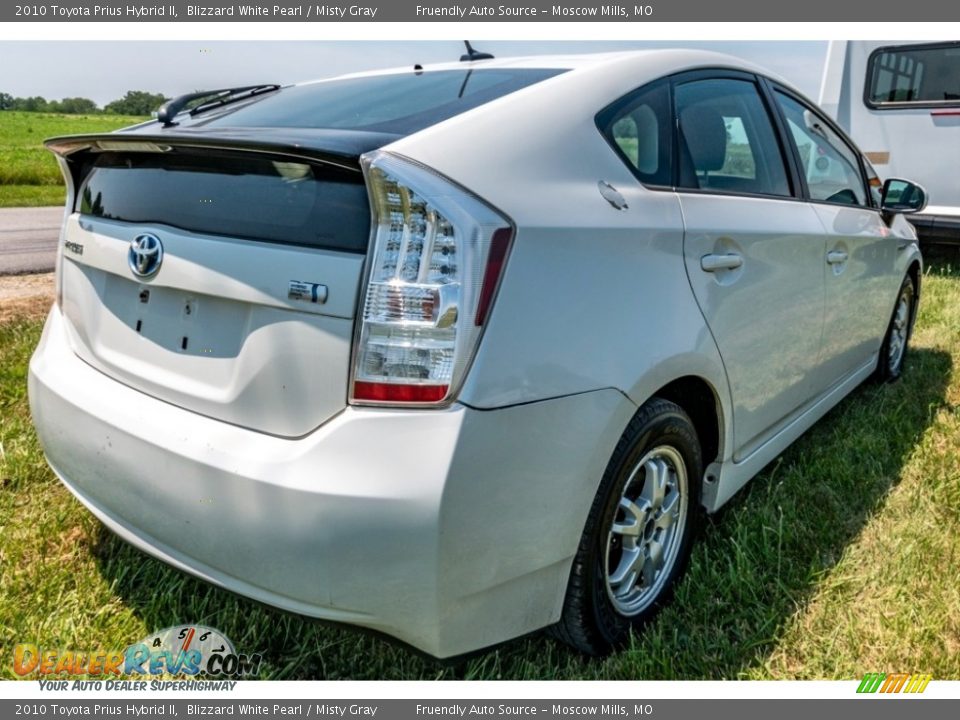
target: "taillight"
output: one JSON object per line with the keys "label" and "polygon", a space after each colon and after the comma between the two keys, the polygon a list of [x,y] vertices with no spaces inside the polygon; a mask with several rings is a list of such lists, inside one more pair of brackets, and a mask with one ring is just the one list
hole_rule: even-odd
{"label": "taillight", "polygon": [[466,191],[424,167],[385,152],[377,152],[363,157],[363,166],[372,205],[372,243],[369,276],[360,307],[358,334],[354,350],[351,402],[358,404],[442,405],[454,399],[477,346],[503,270],[513,234],[509,220]]}

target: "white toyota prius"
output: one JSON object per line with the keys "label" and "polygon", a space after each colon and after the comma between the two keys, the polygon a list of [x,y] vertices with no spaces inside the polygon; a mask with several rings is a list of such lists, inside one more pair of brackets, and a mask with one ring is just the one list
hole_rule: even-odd
{"label": "white toyota prius", "polygon": [[545,627],[586,653],[602,654],[618,647],[668,600],[688,558],[702,512],[713,512],[864,379],[899,376],[917,307],[922,269],[915,233],[903,215],[924,208],[923,188],[896,178],[877,188],[859,151],[836,125],[789,85],[735,58],[705,52],[660,50],[611,55],[498,60],[470,52],[460,63],[368,73],[291,86],[260,85],[185,96],[166,103],[155,120],[114,133],[50,139],[69,187],[58,258],[57,299],[30,367],[29,392],[34,422],[50,465],[68,488],[112,531],[154,557],[225,588],[296,613],[376,629],[438,657],[458,656]]}

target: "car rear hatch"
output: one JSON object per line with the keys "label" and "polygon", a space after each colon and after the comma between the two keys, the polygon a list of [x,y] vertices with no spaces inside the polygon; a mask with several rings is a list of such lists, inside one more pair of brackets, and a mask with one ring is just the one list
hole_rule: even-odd
{"label": "car rear hatch", "polygon": [[209,417],[259,431],[292,438],[306,434],[342,410],[347,399],[353,321],[369,237],[370,209],[359,161],[360,154],[389,142],[393,136],[375,133],[313,130],[263,141],[264,132],[222,131],[216,134],[185,130],[157,137],[140,133],[57,138],[46,143],[56,152],[73,187],[61,242],[60,301],[73,350],[87,363],[119,381],[152,396]]}
{"label": "car rear hatch", "polygon": [[62,236],[58,297],[73,348],[83,360],[122,383],[183,408],[247,428],[287,437],[303,436],[342,410],[348,398],[354,319],[370,236],[370,203],[359,156],[483,104],[563,73],[559,68],[475,68],[468,65],[427,72],[417,68],[378,75],[352,77],[280,88],[274,84],[212,92],[208,101],[187,109],[195,94],[172,100],[154,121],[111,134],[53,138],[45,144],[58,155],[69,186],[68,213]]}

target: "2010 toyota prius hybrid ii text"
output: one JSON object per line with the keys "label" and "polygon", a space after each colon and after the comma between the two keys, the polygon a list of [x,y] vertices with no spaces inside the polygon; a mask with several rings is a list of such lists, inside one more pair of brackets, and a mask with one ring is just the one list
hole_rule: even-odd
{"label": "2010 toyota prius hybrid ii text", "polygon": [[902,179],[872,189],[861,154],[836,125],[788,85],[730,56],[663,50],[613,55],[480,60],[369,73],[286,87],[254,86],[171,100],[152,121],[115,133],[51,139],[69,189],[58,262],[57,298],[30,366],[29,389],[33,417],[50,465],[73,493],[117,535],[158,558],[225,588],[295,613],[377,629],[438,657],[456,656],[546,627],[587,654],[610,652],[666,602],[687,560],[702,511],[713,512],[824,413],[870,375],[889,380],[900,375],[920,292],[921,256],[905,213],[923,209],[924,190]]}

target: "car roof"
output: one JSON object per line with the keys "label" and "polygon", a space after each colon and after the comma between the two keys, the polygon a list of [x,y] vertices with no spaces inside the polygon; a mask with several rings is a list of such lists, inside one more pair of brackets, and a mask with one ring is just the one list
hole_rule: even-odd
{"label": "car roof", "polygon": [[410,65],[352,73],[298,83],[304,85],[335,80],[407,73],[414,69],[428,72],[473,69],[515,69],[528,68],[576,71],[608,66],[610,70],[641,71],[646,67],[651,69],[656,68],[656,75],[671,74],[662,70],[672,66],[675,72],[701,67],[738,69],[760,74],[788,85],[790,84],[768,70],[743,59],[730,55],[711,51],[677,48],[673,49],[653,49],[615,52],[553,55],[535,55],[497,58],[482,60],[422,64],[415,67]]}
{"label": "car roof", "polygon": [[[627,52],[509,57],[467,62],[444,62],[415,67],[410,65],[355,73],[295,84],[287,87],[305,87],[352,78],[377,77],[402,74],[494,69],[568,70],[408,134],[372,134],[366,131],[328,130],[313,128],[231,127],[225,124],[214,126],[209,123],[222,117],[214,111],[192,122],[188,116],[177,127],[158,130],[156,121],[149,121],[120,131],[142,135],[156,134],[157,139],[180,137],[197,144],[206,137],[212,142],[225,139],[236,145],[264,144],[270,138],[284,147],[322,148],[325,153],[352,158],[373,148],[402,141],[409,144],[414,136],[447,132],[453,127],[460,127],[493,118],[508,123],[511,116],[537,115],[542,111],[541,98],[548,97],[560,103],[574,97],[590,116],[616,99],[654,80],[685,71],[709,68],[730,69],[757,73],[791,86],[762,68],[740,58],[715,52],[687,49],[650,49]],[[222,114],[225,118],[248,103],[223,107]],[[92,137],[72,139],[74,143]]]}

